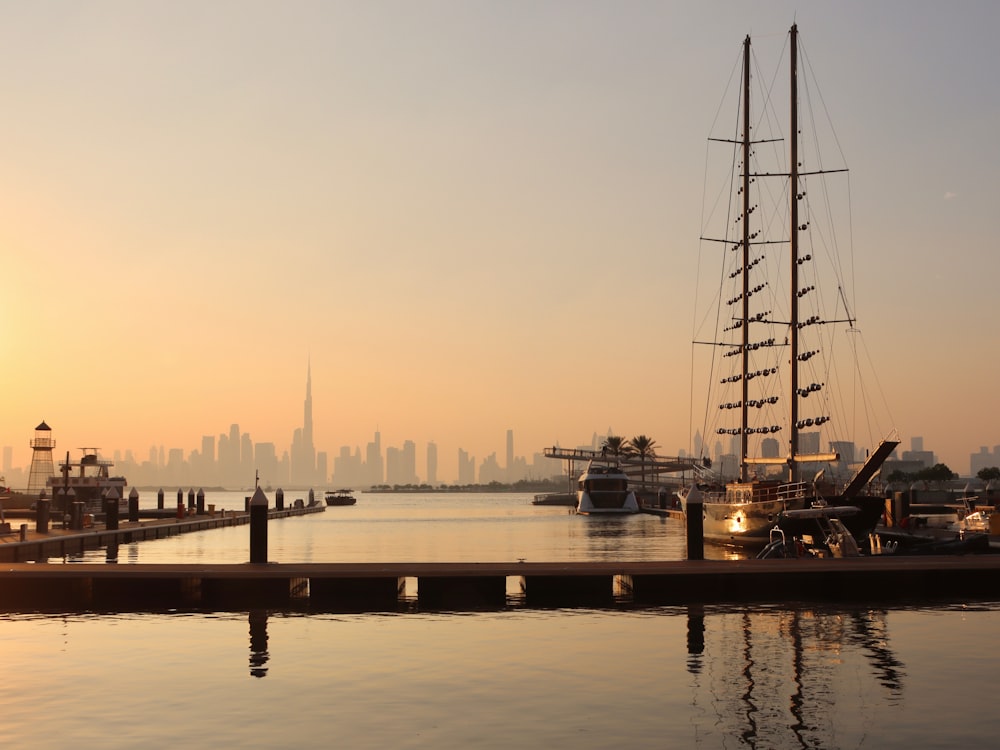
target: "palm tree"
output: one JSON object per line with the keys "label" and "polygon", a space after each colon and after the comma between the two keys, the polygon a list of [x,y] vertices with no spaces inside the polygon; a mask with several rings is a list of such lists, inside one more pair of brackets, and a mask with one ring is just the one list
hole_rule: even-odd
{"label": "palm tree", "polygon": [[647,457],[655,457],[655,449],[658,447],[656,441],[644,435],[640,435],[632,438],[629,442],[629,452],[640,457],[641,467],[641,477],[643,485],[645,484],[645,461]]}
{"label": "palm tree", "polygon": [[609,435],[602,445],[602,456],[609,455],[617,459],[623,455],[627,455],[629,446],[627,440],[620,436]]}

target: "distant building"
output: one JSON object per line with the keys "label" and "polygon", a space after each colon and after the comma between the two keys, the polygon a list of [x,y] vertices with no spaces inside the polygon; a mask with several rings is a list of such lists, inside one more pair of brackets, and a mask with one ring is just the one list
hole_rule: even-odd
{"label": "distant building", "polygon": [[426,483],[433,486],[438,484],[437,473],[437,465],[438,461],[437,452],[437,445],[432,441],[427,443],[426,454]]}
{"label": "distant building", "polygon": [[778,440],[774,438],[769,437],[763,439],[761,442],[761,457],[766,458],[776,458],[780,456],[780,444]]}
{"label": "distant building", "polygon": [[461,485],[470,485],[475,483],[475,458],[471,456],[464,450],[460,448],[458,450],[458,483]]}
{"label": "distant building", "polygon": [[1000,445],[997,445],[991,450],[984,446],[980,448],[979,452],[970,455],[970,474],[974,477],[983,469],[996,467],[1000,468]]}

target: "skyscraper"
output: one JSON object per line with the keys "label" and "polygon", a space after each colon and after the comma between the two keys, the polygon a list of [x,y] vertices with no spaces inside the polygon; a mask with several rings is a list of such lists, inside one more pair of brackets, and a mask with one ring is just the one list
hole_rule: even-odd
{"label": "skyscraper", "polygon": [[311,360],[307,367],[307,375],[306,394],[304,405],[303,427],[296,430],[293,436],[291,455],[291,480],[294,485],[305,486],[311,486],[316,480],[316,458],[313,440],[312,401],[311,390]]}
{"label": "skyscraper", "polygon": [[437,474],[437,445],[432,441],[427,444],[426,454],[427,472],[426,482],[433,486],[438,483]]}

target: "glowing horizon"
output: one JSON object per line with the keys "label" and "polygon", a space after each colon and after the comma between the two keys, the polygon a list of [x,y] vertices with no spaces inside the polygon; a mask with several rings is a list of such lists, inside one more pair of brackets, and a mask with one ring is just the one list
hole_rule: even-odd
{"label": "glowing horizon", "polygon": [[916,435],[954,471],[967,472],[971,453],[1000,443],[991,415],[996,411],[995,280],[1000,277],[1000,255],[991,248],[998,109],[991,76],[1000,60],[990,35],[1000,22],[1000,8],[986,2],[946,7],[852,1],[829,6],[776,0],[762,5],[680,2],[624,7],[594,0],[518,6],[380,1],[280,7],[264,2],[13,5],[0,10],[0,56],[6,64],[0,238],[5,249],[0,381],[0,446],[12,446],[14,466],[28,466],[33,428],[45,419],[60,445],[144,454],[152,444],[197,451],[202,434],[218,435],[235,422],[255,440],[286,449],[301,420],[306,362],[313,363],[314,445],[333,459],[341,445],[364,446],[378,428],[385,445],[415,444],[437,443],[440,478],[453,476],[456,451],[503,456],[506,430],[514,429],[517,455],[588,443],[595,432],[651,436],[665,455],[690,449],[700,406],[692,407],[691,342],[706,137],[746,33],[763,60],[776,59],[790,24],[796,22],[851,171],[858,316],[904,449]]}

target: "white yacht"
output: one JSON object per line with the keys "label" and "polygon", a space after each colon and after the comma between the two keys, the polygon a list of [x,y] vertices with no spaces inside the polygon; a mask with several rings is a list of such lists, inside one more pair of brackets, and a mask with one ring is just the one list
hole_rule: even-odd
{"label": "white yacht", "polygon": [[640,510],[635,493],[628,488],[628,477],[619,466],[595,464],[592,460],[579,479],[577,498],[577,513],[586,515],[636,513]]}

